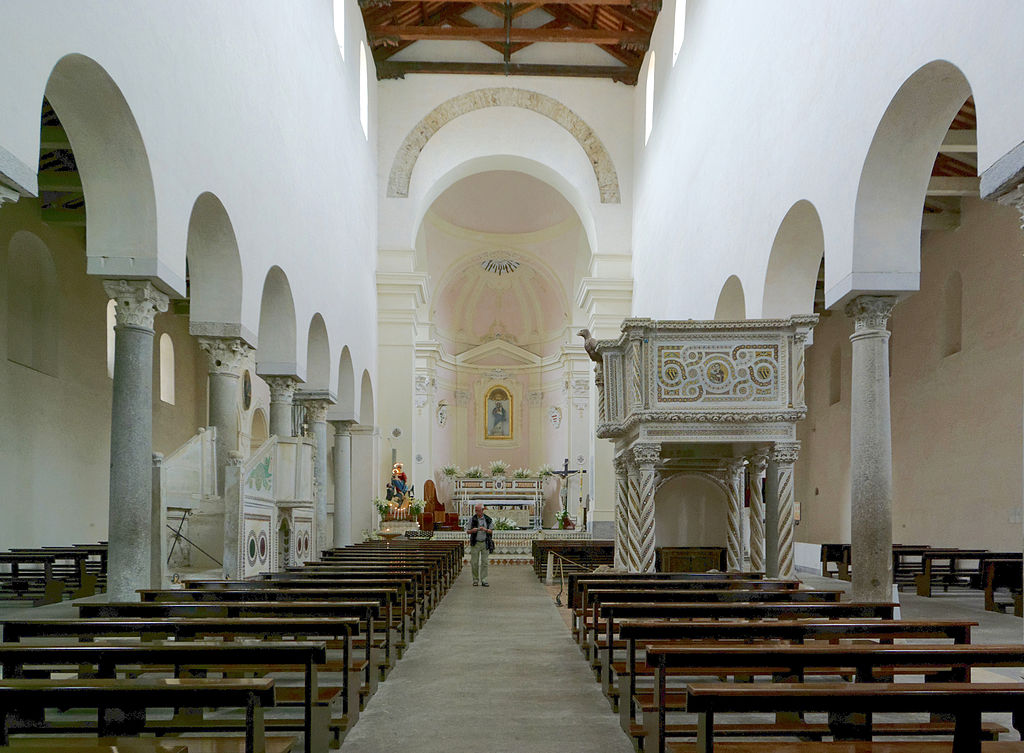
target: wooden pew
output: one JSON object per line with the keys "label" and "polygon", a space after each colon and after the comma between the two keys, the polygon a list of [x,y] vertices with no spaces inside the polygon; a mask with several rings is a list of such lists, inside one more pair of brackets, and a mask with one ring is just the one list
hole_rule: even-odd
{"label": "wooden pew", "polygon": [[778,641],[799,644],[809,641],[873,640],[884,644],[899,639],[949,640],[956,644],[970,644],[972,628],[977,622],[958,620],[924,621],[900,620],[790,620],[734,622],[704,621],[683,622],[664,620],[627,619],[619,622],[619,635],[626,643],[626,662],[612,664],[614,679],[623,683],[618,689],[620,724],[631,737],[645,734],[644,729],[636,726],[636,703],[650,711],[654,708],[653,692],[638,697],[637,675],[654,676],[653,667],[638,658],[637,646],[642,643],[688,641],[726,641],[728,646],[747,641]]}
{"label": "wooden pew", "polygon": [[628,573],[609,571],[608,572],[576,573],[566,575],[569,596],[569,606],[574,607],[578,606],[577,594],[582,583],[596,583],[604,581],[639,581],[652,582],[665,581],[692,582],[697,583],[707,581],[719,582],[737,580],[745,581],[764,580],[764,573],[754,572],[738,572],[734,571],[714,573]]}
{"label": "wooden pew", "polygon": [[[164,739],[140,738],[90,738],[65,738],[60,741],[60,753],[190,753],[189,748],[184,742],[176,742]],[[55,741],[51,738],[33,739],[19,738],[11,744],[0,748],[0,753],[53,753]],[[199,751],[198,740],[193,750]],[[272,738],[268,738],[268,750],[270,747]]]}
{"label": "wooden pew", "polygon": [[368,662],[353,664],[352,637],[360,635],[360,619],[356,617],[276,617],[272,618],[187,618],[54,620],[50,619],[9,619],[3,621],[3,641],[15,642],[31,639],[69,638],[77,640],[93,640],[99,638],[136,638],[144,641],[171,637],[178,641],[209,637],[230,637],[243,636],[270,639],[290,638],[301,640],[312,638],[332,639],[339,644],[342,655],[342,668],[356,666],[355,671],[343,671],[343,711],[350,725],[355,723],[360,710],[360,697],[369,695],[369,687],[360,687]]}
{"label": "wooden pew", "polygon": [[850,582],[851,544],[833,543],[830,544],[822,544],[820,557],[821,563],[821,575],[825,577],[832,577],[832,571],[829,565],[836,564],[835,574],[838,579]]}
{"label": "wooden pew", "polygon": [[[964,562],[981,560],[989,551],[979,549],[931,548],[921,553],[922,572],[915,576],[916,593],[920,596],[931,597],[933,584],[940,584],[946,592],[951,585],[969,586],[971,580],[971,576],[977,572],[977,567],[964,566]],[[947,563],[940,566],[940,562]]]}
{"label": "wooden pew", "polygon": [[431,612],[445,592],[441,570],[433,563],[409,560],[392,560],[369,556],[363,556],[340,559],[335,559],[318,562],[308,562],[300,566],[286,568],[285,573],[301,572],[305,576],[352,571],[376,572],[380,575],[396,573],[401,574],[414,574],[420,578],[428,610]]}
{"label": "wooden pew", "polygon": [[42,674],[46,680],[54,670],[80,672],[85,669],[101,679],[117,679],[118,670],[173,666],[175,677],[180,677],[192,667],[207,671],[239,666],[270,665],[290,665],[302,670],[304,681],[302,699],[304,719],[299,731],[304,733],[306,752],[325,751],[328,745],[328,729],[330,722],[330,701],[322,702],[317,668],[327,662],[327,650],[324,642],[290,641],[262,641],[258,643],[220,642],[155,641],[135,644],[117,644],[31,645],[19,643],[0,643],[0,665],[5,679],[38,678]]}
{"label": "wooden pew", "polygon": [[[374,655],[374,622],[380,613],[380,603],[375,601],[360,601],[340,602],[191,602],[169,603],[162,602],[84,603],[78,605],[80,616],[84,618],[226,618],[230,619],[249,618],[291,618],[295,617],[358,618],[364,635],[366,667],[365,680],[371,695],[376,691],[378,678],[386,666],[386,656],[379,659]],[[390,649],[389,636],[385,644],[385,655]]]}
{"label": "wooden pew", "polygon": [[634,590],[648,592],[655,590],[678,591],[719,591],[728,590],[757,591],[796,591],[801,583],[795,580],[741,580],[737,579],[715,580],[708,579],[694,580],[659,579],[653,580],[635,580],[603,579],[597,580],[581,579],[576,584],[576,593],[571,596],[570,603],[573,608],[573,633],[578,642],[588,609],[592,609],[592,601],[588,597],[588,593],[597,590],[604,591],[616,589],[624,591]]}
{"label": "wooden pew", "polygon": [[[829,613],[838,618],[862,618],[866,617],[891,618],[893,606],[888,604],[888,611],[875,605],[840,603],[826,592],[804,591],[789,592],[759,591],[685,592],[656,592],[640,595],[636,592],[610,592],[606,595],[594,590],[589,596],[592,600],[590,624],[587,631],[590,647],[584,650],[593,667],[604,667],[613,657],[611,653],[615,647],[615,619],[620,618],[651,618],[710,619],[724,617],[753,618],[762,619],[773,616],[794,617],[822,617]],[[708,597],[703,601],[693,599],[695,593]],[[818,607],[830,607],[830,612],[821,611]],[[603,625],[604,642],[599,636]]]}
{"label": "wooden pew", "polygon": [[[10,586],[9,593],[18,598],[35,598],[35,604],[39,605],[59,602],[63,597],[63,584],[56,580],[53,573],[57,555],[37,550],[19,552],[15,551],[0,552],[0,565],[8,565],[11,571],[2,575],[4,582]],[[23,566],[30,566],[29,570],[23,570]]]}
{"label": "wooden pew", "polygon": [[[357,587],[305,589],[287,589],[268,587],[265,582],[238,581],[249,587],[236,590],[225,589],[142,589],[138,591],[143,603],[188,602],[222,602],[245,601],[249,602],[298,601],[307,602],[314,601],[377,600],[386,614],[380,625],[382,629],[396,631],[390,645],[399,660],[406,645],[408,618],[404,589],[393,587]],[[389,667],[393,665],[389,654]]]}
{"label": "wooden pew", "polygon": [[1006,588],[1010,593],[1014,616],[1024,617],[1024,566],[1021,559],[1017,558],[1007,559],[986,557],[980,565],[982,571],[981,578],[985,601],[985,609],[989,611],[1002,611],[1002,604],[996,601],[996,593],[999,589]]}
{"label": "wooden pew", "polygon": [[[1024,683],[789,683],[767,684],[700,683],[687,686],[686,709],[699,715],[696,747],[687,746],[687,750],[710,753],[717,747],[737,753],[741,750],[770,750],[774,753],[836,751],[837,745],[826,743],[772,743],[761,746],[740,748],[740,744],[716,745],[714,739],[714,718],[717,713],[743,712],[747,713],[799,711],[870,715],[875,712],[947,714],[955,718],[952,749],[956,753],[982,752],[982,713],[1012,713],[1015,730],[1024,731]],[[860,753],[872,753],[876,751],[918,753],[949,749],[949,744],[930,747],[924,742],[872,742],[868,740],[850,748]],[[1024,751],[1024,744],[997,743],[1000,753]],[[844,723],[837,730],[843,734],[850,734],[850,724]],[[664,744],[656,753],[665,753]]]}
{"label": "wooden pew", "polygon": [[347,567],[335,564],[330,566],[287,569],[283,571],[262,575],[255,579],[277,583],[285,581],[299,581],[303,587],[318,587],[314,581],[345,580],[355,578],[393,578],[402,577],[411,578],[414,582],[414,599],[417,606],[416,627],[421,627],[432,610],[433,596],[433,589],[429,575],[423,568],[391,567],[384,565],[362,565]]}
{"label": "wooden pew", "polygon": [[[743,645],[727,646],[720,643],[708,645],[648,645],[647,660],[655,669],[655,698],[659,699],[656,727],[648,738],[654,750],[664,750],[665,716],[668,700],[666,684],[667,668],[674,668],[684,673],[710,669],[723,674],[732,671],[745,674],[770,674],[791,681],[801,681],[806,673],[815,670],[837,674],[839,668],[852,669],[859,683],[874,683],[876,671],[881,667],[887,672],[896,669],[931,675],[947,675],[942,679],[969,684],[971,667],[1012,667],[1024,664],[1024,645],[915,645],[911,646],[853,645]],[[935,731],[934,725],[924,725],[921,734],[930,734]]]}
{"label": "wooden pew", "polygon": [[72,681],[39,679],[5,679],[0,682],[0,745],[8,744],[11,734],[26,730],[37,731],[46,727],[27,720],[20,723],[19,717],[41,718],[46,708],[93,708],[97,710],[97,728],[99,736],[106,737],[122,734],[136,734],[144,728],[147,710],[151,708],[208,707],[212,708],[241,707],[246,709],[245,734],[245,753],[263,753],[267,750],[263,709],[275,705],[274,682],[271,678],[248,679],[141,679],[81,679]]}

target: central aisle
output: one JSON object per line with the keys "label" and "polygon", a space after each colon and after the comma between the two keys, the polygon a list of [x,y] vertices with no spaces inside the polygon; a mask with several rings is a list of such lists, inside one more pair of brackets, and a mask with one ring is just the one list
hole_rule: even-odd
{"label": "central aisle", "polygon": [[632,748],[546,590],[527,565],[490,567],[490,588],[472,587],[468,563],[457,581],[346,738],[341,753],[533,753],[632,753]]}

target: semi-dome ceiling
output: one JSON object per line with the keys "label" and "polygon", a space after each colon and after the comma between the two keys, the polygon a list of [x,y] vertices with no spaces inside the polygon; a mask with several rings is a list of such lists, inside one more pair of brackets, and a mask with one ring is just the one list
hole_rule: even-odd
{"label": "semi-dome ceiling", "polygon": [[575,209],[557,190],[541,180],[520,172],[499,170],[478,173],[458,181],[442,193],[432,205],[431,211],[445,221],[457,226],[479,232],[504,234],[536,232],[576,217]]}
{"label": "semi-dome ceiling", "polygon": [[504,340],[540,355],[546,355],[552,345],[556,346],[568,323],[568,314],[564,295],[558,282],[540,263],[519,253],[496,250],[472,258],[453,269],[443,282],[433,302],[432,316],[437,335],[454,355],[494,339]]}

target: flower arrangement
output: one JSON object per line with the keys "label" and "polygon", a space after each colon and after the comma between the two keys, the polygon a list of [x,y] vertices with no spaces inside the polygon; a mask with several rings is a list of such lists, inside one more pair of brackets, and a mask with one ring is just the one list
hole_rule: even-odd
{"label": "flower arrangement", "polygon": [[445,476],[450,478],[462,475],[461,469],[456,465],[452,464],[448,464],[441,468],[441,473]]}
{"label": "flower arrangement", "polygon": [[537,471],[537,475],[543,478],[551,476],[554,474],[554,470],[552,466],[548,464],[542,464]]}
{"label": "flower arrangement", "polygon": [[377,497],[373,500],[373,504],[379,515],[382,520],[386,520],[390,513],[391,505],[389,501]]}
{"label": "flower arrangement", "polygon": [[491,461],[489,468],[491,476],[504,476],[508,472],[509,466],[507,462],[500,460]]}
{"label": "flower arrangement", "polygon": [[513,473],[513,477],[518,479],[522,479],[529,478],[533,475],[530,469],[524,468],[517,468]]}
{"label": "flower arrangement", "polygon": [[463,475],[467,478],[483,478],[483,469],[478,465],[474,465],[467,469]]}
{"label": "flower arrangement", "polygon": [[410,497],[408,509],[411,517],[417,517],[423,513],[425,505],[423,500],[421,500]]}
{"label": "flower arrangement", "polygon": [[519,528],[512,519],[506,518],[496,518],[493,523],[493,530],[515,530]]}
{"label": "flower arrangement", "polygon": [[567,510],[565,509],[559,512],[556,519],[560,529],[567,529],[574,528],[575,526]]}

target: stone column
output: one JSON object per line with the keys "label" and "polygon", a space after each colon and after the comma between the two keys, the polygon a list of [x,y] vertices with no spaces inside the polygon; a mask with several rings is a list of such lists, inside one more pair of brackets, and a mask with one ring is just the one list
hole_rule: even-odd
{"label": "stone column", "polygon": [[615,470],[615,506],[614,510],[615,536],[614,563],[615,569],[629,570],[629,559],[628,555],[629,543],[629,487],[628,464],[624,455],[615,456],[613,461]]}
{"label": "stone column", "polygon": [[106,280],[103,284],[108,296],[116,301],[115,350],[111,426],[109,512],[108,596],[115,601],[138,600],[136,589],[151,587],[151,554],[154,542],[164,532],[152,530],[152,402],[154,333],[153,326],[156,313],[168,310],[168,298],[147,281]]}
{"label": "stone column", "polygon": [[268,375],[263,377],[268,385],[271,394],[269,423],[269,430],[271,434],[280,437],[292,437],[292,408],[295,389],[299,381],[291,376],[276,376]]}
{"label": "stone column", "polygon": [[344,420],[332,421],[335,430],[333,463],[334,479],[334,510],[333,525],[334,547],[344,547],[352,543],[351,530],[351,439],[350,426],[353,422]]}
{"label": "stone column", "polygon": [[246,361],[252,349],[243,339],[236,338],[199,337],[198,342],[201,349],[208,355],[209,402],[209,425],[216,427],[215,453],[218,476],[218,493],[223,494],[224,482],[224,469],[227,464],[229,453],[238,450],[238,431],[237,420],[240,377],[244,371]]}
{"label": "stone column", "polygon": [[855,330],[852,336],[851,407],[851,557],[853,565],[852,598],[859,601],[886,602],[891,601],[892,571],[892,466],[888,355],[889,334],[887,323],[897,299],[891,296],[858,296],[846,306],[846,315],[855,318]]}
{"label": "stone column", "polygon": [[624,461],[627,477],[627,504],[625,516],[626,520],[626,534],[624,538],[625,566],[629,572],[639,572],[639,565],[637,551],[637,544],[640,540],[639,505],[639,490],[640,484],[639,471],[632,457],[632,448],[626,450]]}
{"label": "stone column", "polygon": [[750,495],[750,552],[751,570],[755,572],[765,572],[765,504],[762,483],[768,461],[768,450],[760,450],[748,458],[747,475],[747,482]]}
{"label": "stone column", "polygon": [[743,507],[743,480],[744,466],[742,457],[725,460],[725,465],[727,497],[727,571],[742,571],[743,563],[742,519]]}
{"label": "stone column", "polygon": [[228,454],[227,463],[224,468],[225,485],[224,490],[224,525],[223,570],[225,579],[237,579],[243,577],[244,568],[243,541],[242,480],[241,476],[244,459],[240,452],[233,451]]}
{"label": "stone column", "polygon": [[793,465],[798,457],[800,442],[779,442],[774,445],[769,455],[765,489],[766,573],[769,577],[794,578],[794,500]]}
{"label": "stone column", "polygon": [[634,511],[637,534],[632,543],[636,558],[636,572],[650,573],[655,571],[655,498],[656,473],[655,466],[660,458],[660,443],[633,445],[632,450],[634,463],[637,469],[637,482]]}

